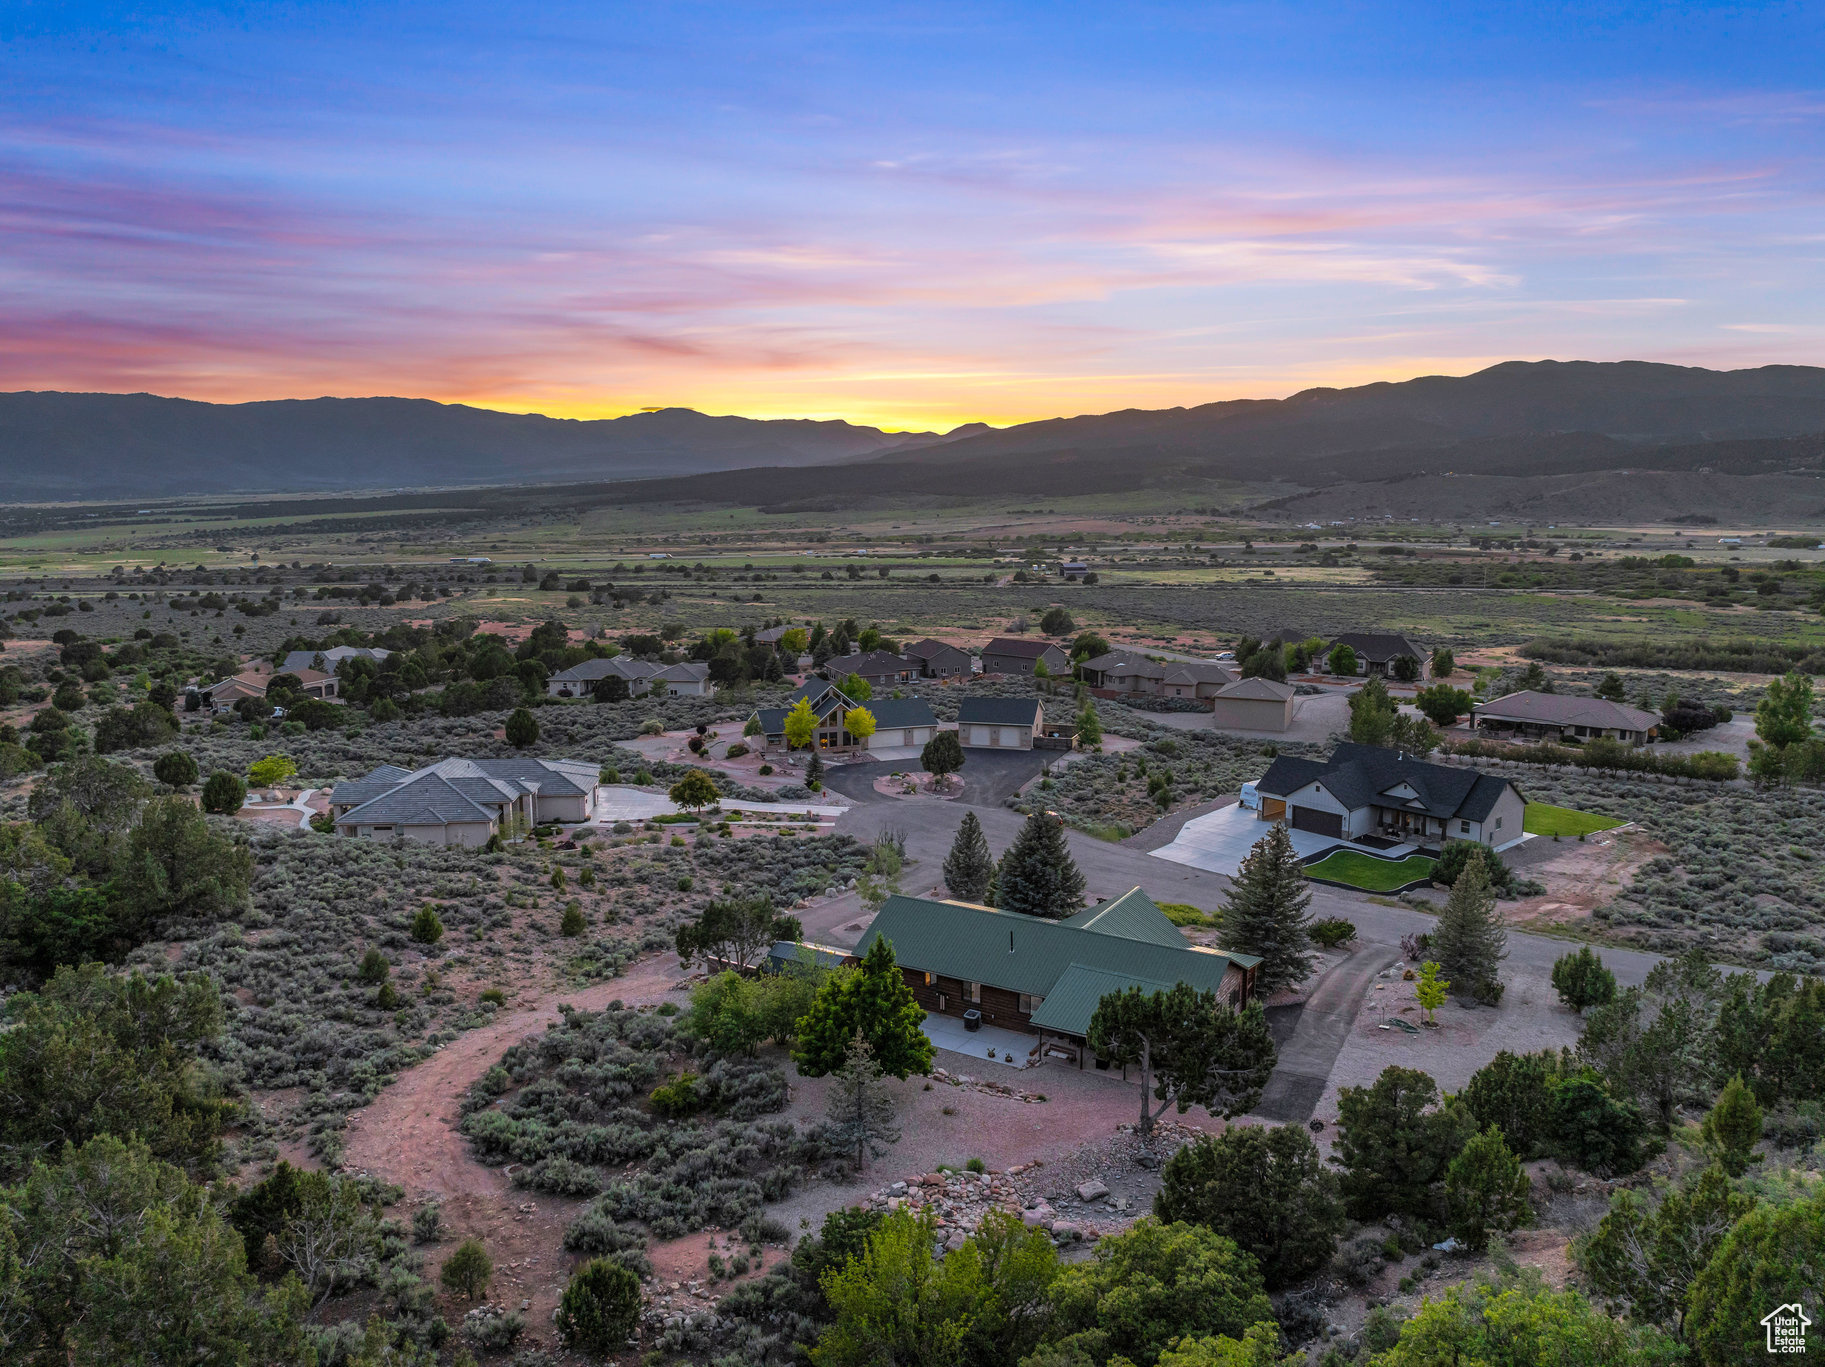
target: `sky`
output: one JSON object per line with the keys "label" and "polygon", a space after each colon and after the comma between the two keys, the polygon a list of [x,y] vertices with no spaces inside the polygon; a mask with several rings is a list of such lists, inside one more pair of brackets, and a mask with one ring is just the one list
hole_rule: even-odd
{"label": "sky", "polygon": [[673,405],[760,417],[834,417],[906,430],[1182,404],[1477,369],[1505,359],[1643,359],[1717,367],[1825,363],[1825,6],[1580,3],[896,4],[487,3],[89,4],[10,0],[0,8],[0,388],[146,392],[218,401],[388,393],[585,418]]}

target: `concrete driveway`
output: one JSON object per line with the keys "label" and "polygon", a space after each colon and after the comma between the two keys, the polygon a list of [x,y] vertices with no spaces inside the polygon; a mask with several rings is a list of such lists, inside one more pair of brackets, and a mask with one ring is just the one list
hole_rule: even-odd
{"label": "concrete driveway", "polygon": [[[1255,812],[1237,804],[1226,807],[1186,822],[1173,842],[1151,852],[1155,857],[1232,877],[1255,844],[1268,834],[1272,823],[1261,821]],[[1349,842],[1337,838],[1288,829],[1294,850],[1302,858]]]}

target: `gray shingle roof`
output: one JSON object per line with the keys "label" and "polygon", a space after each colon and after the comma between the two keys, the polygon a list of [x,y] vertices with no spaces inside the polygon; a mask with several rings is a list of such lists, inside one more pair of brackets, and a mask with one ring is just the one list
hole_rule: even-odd
{"label": "gray shingle roof", "polygon": [[320,656],[324,659],[330,673],[334,673],[337,664],[348,658],[367,658],[377,663],[386,659],[392,652],[383,648],[372,648],[341,646],[323,650],[296,650],[288,653],[277,672],[295,672],[300,669],[311,668],[315,659]]}
{"label": "gray shingle roof", "polygon": [[492,819],[500,807],[531,791],[546,796],[589,796],[599,779],[598,767],[584,762],[510,757],[481,760],[449,757],[409,773],[389,764],[352,783],[339,784],[331,795],[332,805],[353,805],[341,819],[362,824],[428,825]]}
{"label": "gray shingle roof", "polygon": [[1476,705],[1473,710],[1477,716],[1554,725],[1576,725],[1594,728],[1642,731],[1658,727],[1661,723],[1660,715],[1600,698],[1557,694],[1526,690]]}
{"label": "gray shingle roof", "polygon": [[[1256,785],[1259,792],[1282,798],[1316,780],[1347,809],[1356,810],[1373,805],[1420,811],[1439,819],[1483,820],[1511,784],[1507,780],[1466,768],[1433,764],[1407,757],[1391,749],[1342,742],[1327,762],[1278,757]],[[1390,793],[1404,783],[1417,795],[1409,800]]]}
{"label": "gray shingle roof", "polygon": [[550,676],[550,682],[595,682],[614,674],[630,681],[646,679],[660,672],[662,667],[654,663],[622,656],[587,660]]}
{"label": "gray shingle roof", "polygon": [[447,780],[437,774],[425,774],[399,785],[346,813],[341,820],[352,823],[416,826],[492,821],[495,812],[477,803]]}
{"label": "gray shingle roof", "polygon": [[964,700],[959,707],[958,719],[960,724],[1002,725],[1031,727],[1038,721],[1040,714],[1040,702],[1036,697],[1019,698],[981,697]]}
{"label": "gray shingle roof", "polygon": [[936,726],[937,720],[928,703],[920,698],[888,699],[872,700],[862,705],[874,716],[878,729]]}
{"label": "gray shingle roof", "polygon": [[1022,658],[1038,658],[1048,650],[1059,650],[1054,643],[1042,640],[997,637],[992,639],[982,647],[982,655],[1001,655]]}
{"label": "gray shingle roof", "polygon": [[1425,660],[1427,653],[1424,647],[1402,633],[1370,633],[1344,632],[1331,639],[1330,645],[1348,644],[1359,658],[1383,664],[1400,655],[1407,655],[1419,660]]}
{"label": "gray shingle roof", "polygon": [[1224,698],[1269,700],[1282,702],[1295,694],[1295,689],[1287,684],[1263,678],[1256,677],[1236,680],[1218,691],[1215,697]]}
{"label": "gray shingle roof", "polygon": [[917,673],[918,661],[884,651],[877,650],[850,656],[832,658],[828,664],[833,672],[841,672],[844,676],[853,673],[865,678],[870,678],[903,673]]}

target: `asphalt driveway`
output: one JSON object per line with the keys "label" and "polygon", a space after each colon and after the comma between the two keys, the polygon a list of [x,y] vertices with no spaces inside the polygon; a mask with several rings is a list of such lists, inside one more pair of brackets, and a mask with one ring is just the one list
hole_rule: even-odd
{"label": "asphalt driveway", "polygon": [[[968,749],[961,776],[965,785],[962,794],[949,805],[962,804],[979,807],[999,808],[1022,787],[1043,771],[1049,761],[1056,762],[1065,754],[1059,751],[996,751]],[[887,761],[833,765],[826,769],[825,785],[856,803],[906,804],[875,792],[874,781],[888,774],[919,768],[917,764]]]}

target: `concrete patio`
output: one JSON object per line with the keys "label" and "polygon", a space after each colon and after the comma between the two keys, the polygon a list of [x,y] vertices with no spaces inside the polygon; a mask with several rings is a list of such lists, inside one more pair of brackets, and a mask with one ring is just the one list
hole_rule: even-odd
{"label": "concrete patio", "polygon": [[[1016,1070],[1024,1067],[1031,1052],[1038,1044],[1038,1037],[983,1024],[976,1032],[968,1031],[960,1019],[927,1013],[921,1027],[936,1049],[970,1059],[977,1063],[993,1062]],[[1012,1053],[1013,1060],[1010,1064],[1003,1056]]]}

